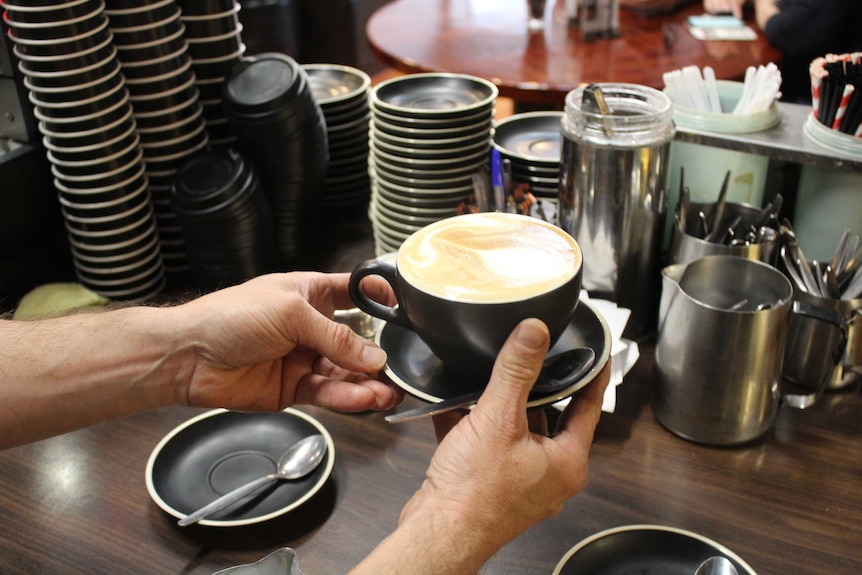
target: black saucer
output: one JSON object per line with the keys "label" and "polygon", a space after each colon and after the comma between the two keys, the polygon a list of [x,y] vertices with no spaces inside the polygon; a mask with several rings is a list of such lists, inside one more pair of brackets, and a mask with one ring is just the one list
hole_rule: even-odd
{"label": "black saucer", "polygon": [[[439,360],[416,334],[410,330],[393,324],[383,323],[375,335],[375,342],[389,354],[385,373],[394,383],[411,395],[430,402],[437,402],[483,388],[487,381],[468,380],[446,369]],[[584,377],[569,387],[555,393],[531,397],[527,407],[547,405],[570,396],[593,380],[601,371],[609,360],[612,343],[610,332],[606,322],[588,302],[581,301],[568,328],[548,353],[553,355],[575,347],[592,347],[596,353],[596,362]]]}
{"label": "black saucer", "polygon": [[629,525],[606,530],[588,537],[576,545],[562,558],[553,571],[553,575],[574,575],[584,573],[596,575],[621,575],[635,573],[649,575],[691,575],[703,561],[714,556],[724,556],[733,563],[740,575],[755,575],[754,570],[731,550],[708,538],[692,532],[672,527],[656,525]]}
{"label": "black saucer", "polygon": [[281,481],[199,522],[200,525],[215,527],[243,526],[268,520],[284,514],[303,504],[321,489],[333,470],[335,454],[332,437],[322,424],[309,415],[292,407],[283,411],[271,413],[242,413],[220,409],[208,411],[181,424],[168,433],[153,450],[146,467],[146,483],[149,494],[156,504],[171,516],[181,518],[240,485],[275,471],[276,461],[287,448],[304,437],[318,433],[326,439],[327,453],[321,465],[308,475],[296,481]]}

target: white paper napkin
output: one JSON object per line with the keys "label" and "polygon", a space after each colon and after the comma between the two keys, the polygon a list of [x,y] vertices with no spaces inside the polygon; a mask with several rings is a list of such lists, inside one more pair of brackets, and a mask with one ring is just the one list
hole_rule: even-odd
{"label": "white paper napkin", "polygon": [[[639,357],[639,348],[636,342],[623,338],[622,335],[631,314],[631,310],[617,306],[614,302],[589,297],[586,291],[581,291],[581,301],[588,301],[607,322],[612,339],[611,356],[612,363],[610,381],[604,396],[602,410],[609,413],[614,412],[616,403],[616,387],[622,383],[625,376],[635,364]],[[571,399],[567,398],[552,405],[562,411]]]}

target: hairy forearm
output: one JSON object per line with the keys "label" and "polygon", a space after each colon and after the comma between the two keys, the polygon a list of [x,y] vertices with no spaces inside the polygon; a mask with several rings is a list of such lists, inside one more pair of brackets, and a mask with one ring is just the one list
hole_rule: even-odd
{"label": "hairy forearm", "polygon": [[183,352],[170,335],[170,309],[148,308],[130,308],[106,312],[84,313],[47,321],[0,321],[0,449],[40,439],[118,417],[173,403],[172,393],[181,363],[178,358]]}

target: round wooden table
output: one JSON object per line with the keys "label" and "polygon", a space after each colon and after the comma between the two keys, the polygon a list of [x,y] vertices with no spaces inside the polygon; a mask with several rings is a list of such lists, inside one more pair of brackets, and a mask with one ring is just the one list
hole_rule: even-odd
{"label": "round wooden table", "polygon": [[585,82],[624,82],[663,88],[662,73],[689,65],[711,66],[719,79],[742,80],[747,67],[779,61],[780,55],[759,32],[754,41],[698,41],[686,29],[686,16],[703,13],[701,3],[695,3],[667,15],[647,16],[624,9],[620,10],[618,37],[585,40],[581,30],[568,24],[563,0],[548,0],[545,31],[530,32],[527,27],[527,3],[523,0],[397,0],[382,7],[372,15],[367,25],[367,37],[374,52],[384,63],[404,72],[447,72],[468,74],[490,80],[499,87],[501,96],[511,98],[516,102],[561,108],[568,92]]}

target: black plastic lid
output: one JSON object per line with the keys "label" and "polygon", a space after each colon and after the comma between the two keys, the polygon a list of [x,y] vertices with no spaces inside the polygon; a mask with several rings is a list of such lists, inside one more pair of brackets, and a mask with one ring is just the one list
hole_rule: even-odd
{"label": "black plastic lid", "polygon": [[259,115],[278,110],[290,103],[297,93],[300,83],[300,67],[293,59],[283,54],[271,52],[244,58],[234,66],[223,85],[223,104],[237,115]]}
{"label": "black plastic lid", "polygon": [[231,148],[224,150],[216,150],[196,156],[183,165],[177,173],[171,188],[173,202],[177,211],[189,214],[200,214],[218,210],[239,197],[248,189],[251,179],[251,170],[239,153]]}

